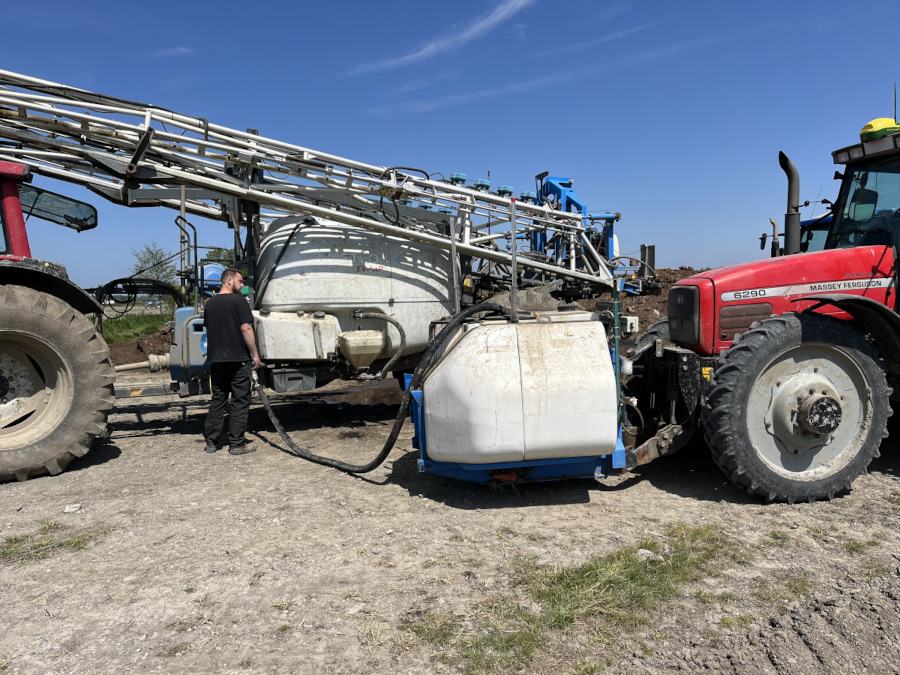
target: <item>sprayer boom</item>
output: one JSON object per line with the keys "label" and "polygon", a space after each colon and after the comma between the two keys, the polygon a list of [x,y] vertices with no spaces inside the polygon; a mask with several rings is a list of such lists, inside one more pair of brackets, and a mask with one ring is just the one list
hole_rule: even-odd
{"label": "sprayer boom", "polygon": [[108,96],[0,70],[0,159],[27,164],[35,173],[85,186],[110,201],[127,206],[159,205],[230,223],[236,227],[259,228],[286,214],[307,214],[430,245],[505,266],[512,261],[508,243],[512,228],[520,240],[538,232],[544,241],[555,242],[549,253],[518,254],[517,266],[543,274],[546,280],[564,278],[586,282],[596,289],[612,286],[612,275],[604,259],[589,242],[582,213],[563,211],[465,185],[459,179],[434,179],[435,174],[408,168],[375,166],[258,135],[255,130],[239,131],[154,106]]}

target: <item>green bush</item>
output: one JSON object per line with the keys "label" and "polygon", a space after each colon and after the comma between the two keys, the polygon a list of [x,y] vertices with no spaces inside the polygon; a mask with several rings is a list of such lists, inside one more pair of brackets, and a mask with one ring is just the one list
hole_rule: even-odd
{"label": "green bush", "polygon": [[104,339],[109,343],[121,342],[155,334],[168,323],[171,318],[169,314],[157,314],[137,315],[128,314],[112,319],[104,319],[102,326]]}

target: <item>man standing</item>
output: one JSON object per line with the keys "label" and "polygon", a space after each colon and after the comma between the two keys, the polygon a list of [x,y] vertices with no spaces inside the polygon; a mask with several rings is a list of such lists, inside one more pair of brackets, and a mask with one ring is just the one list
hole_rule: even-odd
{"label": "man standing", "polygon": [[228,429],[229,452],[233,455],[241,455],[256,451],[256,446],[245,439],[251,396],[251,372],[260,367],[249,305],[241,293],[244,284],[241,272],[230,267],[222,273],[219,293],[206,302],[204,319],[207,335],[207,357],[211,364],[211,383],[212,397],[205,423],[206,453],[216,452],[223,441],[225,407],[230,393],[231,407]]}

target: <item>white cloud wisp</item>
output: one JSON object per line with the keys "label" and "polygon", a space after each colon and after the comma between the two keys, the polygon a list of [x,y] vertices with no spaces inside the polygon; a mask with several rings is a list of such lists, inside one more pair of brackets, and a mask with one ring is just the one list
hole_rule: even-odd
{"label": "white cloud wisp", "polygon": [[536,0],[503,0],[492,12],[471,22],[455,33],[439,38],[434,39],[418,50],[403,56],[362,64],[348,71],[347,75],[359,75],[398,68],[429,59],[439,54],[460,48],[464,45],[482,37],[503,23],[509,20],[522,10],[538,1]]}

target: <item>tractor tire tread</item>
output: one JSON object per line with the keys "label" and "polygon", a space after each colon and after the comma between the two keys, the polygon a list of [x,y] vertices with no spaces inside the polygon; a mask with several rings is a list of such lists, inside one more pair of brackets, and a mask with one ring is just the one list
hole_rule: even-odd
{"label": "tractor tire tread", "polygon": [[[728,349],[720,353],[704,396],[702,419],[705,437],[715,462],[727,477],[738,486],[770,501],[811,501],[821,498],[833,499],[836,495],[849,490],[853,480],[864,471],[872,459],[877,456],[881,440],[888,435],[886,424],[891,411],[888,399],[891,392],[884,377],[883,366],[874,347],[861,333],[848,323],[820,315],[799,315],[790,313],[755,323]],[[744,427],[743,414],[745,403],[738,392],[746,389],[746,379],[758,369],[759,355],[774,344],[780,345],[801,339],[804,329],[828,335],[828,341],[838,346],[859,363],[868,363],[867,379],[873,410],[871,432],[855,457],[844,468],[818,481],[791,480],[768,469],[756,458]]]}
{"label": "tractor tire tread", "polygon": [[3,284],[0,288],[0,340],[4,334],[33,333],[53,346],[71,372],[72,389],[71,400],[64,418],[51,430],[38,438],[25,435],[22,446],[0,448],[0,481],[13,480],[22,481],[41,474],[59,474],[73,459],[86,455],[94,439],[105,432],[109,411],[115,402],[114,387],[115,375],[107,346],[88,319],[58,297],[23,286]]}

